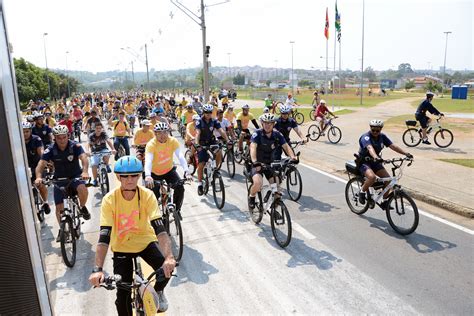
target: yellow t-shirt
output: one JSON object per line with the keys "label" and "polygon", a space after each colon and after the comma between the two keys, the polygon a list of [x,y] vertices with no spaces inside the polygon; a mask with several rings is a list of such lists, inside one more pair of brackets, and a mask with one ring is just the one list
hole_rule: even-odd
{"label": "yellow t-shirt", "polygon": [[183,100],[179,103],[184,107],[188,104],[188,101],[187,100]]}
{"label": "yellow t-shirt", "polygon": [[225,112],[224,110],[223,117],[225,118],[233,125],[234,120],[236,117],[236,115],[234,111],[231,112],[227,110]]}
{"label": "yellow t-shirt", "polygon": [[221,103],[224,104],[228,104],[229,102],[228,101],[228,97],[226,96],[222,98]]}
{"label": "yellow t-shirt", "polygon": [[173,167],[173,157],[174,153],[180,146],[178,140],[170,135],[165,143],[161,143],[155,138],[151,140],[147,143],[146,149],[146,153],[153,153],[152,172],[156,175],[161,175],[165,174],[170,171]]}
{"label": "yellow t-shirt", "polygon": [[214,105],[212,113],[212,118],[217,118],[217,113],[218,107],[215,105]]}
{"label": "yellow t-shirt", "polygon": [[84,113],[86,112],[90,112],[91,108],[90,105],[86,104],[82,109]]}
{"label": "yellow t-shirt", "polygon": [[132,104],[128,104],[128,103],[124,106],[124,110],[128,115],[132,115],[133,114],[135,109],[133,105]]}
{"label": "yellow t-shirt", "polygon": [[153,191],[138,185],[138,190],[131,201],[127,201],[123,197],[119,187],[112,190],[102,199],[100,223],[100,226],[111,226],[112,228],[110,243],[111,248],[114,252],[137,253],[143,250],[152,242],[157,240],[154,230],[149,221],[161,218],[156,198]]}
{"label": "yellow t-shirt", "polygon": [[187,124],[186,128],[186,132],[185,141],[191,141],[191,139],[188,135],[188,133],[192,135],[194,138],[196,135],[196,133],[195,122],[190,122],[192,123]]}
{"label": "yellow t-shirt", "polygon": [[190,112],[186,110],[186,111],[183,112],[182,116],[182,120],[184,124],[187,124],[193,121],[192,118],[197,112],[193,110],[194,111]]}
{"label": "yellow t-shirt", "polygon": [[113,130],[113,136],[116,137],[122,137],[127,135],[127,133],[128,123],[127,123],[123,121],[115,120],[113,121],[111,126]]}
{"label": "yellow t-shirt", "polygon": [[56,113],[59,114],[64,114],[65,112],[65,108],[63,106],[59,105],[56,107]]}
{"label": "yellow t-shirt", "polygon": [[50,117],[50,118],[46,120],[45,118],[45,123],[48,124],[49,128],[50,126],[51,128],[56,126],[57,124],[56,120],[52,117]]}
{"label": "yellow t-shirt", "polygon": [[241,121],[242,127],[242,129],[248,129],[249,123],[249,122],[253,120],[254,118],[253,114],[250,112],[245,116],[244,117],[243,112],[239,112],[237,115],[236,119]]}
{"label": "yellow t-shirt", "polygon": [[150,140],[154,138],[154,134],[152,130],[150,128],[146,133],[142,130],[144,129],[140,129],[136,131],[134,138],[134,144],[137,145],[146,145]]}
{"label": "yellow t-shirt", "polygon": [[175,111],[175,114],[177,118],[181,118],[182,112],[183,114],[183,108],[178,107]]}

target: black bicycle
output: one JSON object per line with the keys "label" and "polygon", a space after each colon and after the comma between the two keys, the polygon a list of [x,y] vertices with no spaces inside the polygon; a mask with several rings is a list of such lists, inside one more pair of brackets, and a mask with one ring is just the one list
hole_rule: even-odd
{"label": "black bicycle", "polygon": [[[33,184],[32,187],[34,202],[36,212],[38,220],[42,223],[43,223],[45,218],[45,214],[49,214],[50,212],[50,208],[48,204],[45,204],[45,201],[43,200],[38,188]],[[44,186],[49,186],[51,183],[51,178],[49,177],[45,177],[42,182]]]}
{"label": "black bicycle", "polygon": [[204,146],[200,146],[202,150],[206,150],[208,154],[209,158],[207,162],[204,167],[203,174],[203,190],[204,194],[207,194],[209,190],[209,186],[211,185],[215,204],[218,209],[222,209],[225,203],[225,188],[223,180],[220,172],[217,167],[216,156],[217,152],[223,147],[222,144],[213,144],[215,145]]}
{"label": "black bicycle", "polygon": [[77,245],[77,241],[80,237],[81,231],[81,218],[82,216],[79,211],[80,207],[77,194],[69,185],[76,179],[64,178],[57,178],[52,181],[53,185],[63,193],[64,197],[64,209],[61,214],[60,227],[60,237],[61,253],[65,264],[69,267],[73,267],[76,261]]}
{"label": "black bicycle", "polygon": [[[232,179],[235,175],[235,167],[234,146],[234,142],[229,140],[228,144],[231,144],[228,146],[223,146],[223,156],[221,164],[225,161],[227,169],[227,173],[230,179],[231,178]],[[219,170],[220,168],[222,166],[219,166]]]}

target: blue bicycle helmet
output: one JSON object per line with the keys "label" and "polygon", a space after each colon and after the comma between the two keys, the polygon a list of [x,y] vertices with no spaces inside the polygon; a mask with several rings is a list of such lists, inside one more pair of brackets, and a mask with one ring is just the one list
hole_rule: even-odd
{"label": "blue bicycle helmet", "polygon": [[141,161],[134,156],[123,156],[117,161],[116,162],[114,166],[114,171],[115,173],[120,175],[133,174],[139,174],[143,172],[143,166]]}

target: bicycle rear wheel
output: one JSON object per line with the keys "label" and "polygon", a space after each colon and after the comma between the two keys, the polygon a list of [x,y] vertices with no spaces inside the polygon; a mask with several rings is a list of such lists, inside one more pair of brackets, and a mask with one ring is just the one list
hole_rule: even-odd
{"label": "bicycle rear wheel", "polygon": [[404,144],[409,147],[414,147],[420,144],[421,140],[421,135],[416,128],[408,128],[403,134],[402,139]]}
{"label": "bicycle rear wheel", "polygon": [[196,171],[195,158],[192,153],[190,149],[187,149],[185,153],[185,158],[188,166],[189,172],[190,175],[194,175],[195,171]]}
{"label": "bicycle rear wheel", "polygon": [[308,129],[309,138],[313,141],[317,141],[319,139],[320,135],[320,127],[316,124],[312,124]]}
{"label": "bicycle rear wheel", "polygon": [[415,231],[418,225],[419,221],[419,215],[417,207],[414,201],[408,194],[403,191],[395,191],[389,199],[388,204],[388,208],[386,209],[386,213],[387,219],[391,227],[398,233],[402,235],[406,235],[410,234]]}
{"label": "bicycle rear wheel", "polygon": [[304,115],[302,113],[298,112],[297,111],[294,115],[294,118],[297,124],[299,125],[303,124],[304,120]]}
{"label": "bicycle rear wheel", "polygon": [[69,267],[73,267],[75,263],[76,259],[76,240],[72,220],[69,216],[62,219],[60,226],[60,236],[61,252],[63,259],[64,263]]}
{"label": "bicycle rear wheel", "polygon": [[352,212],[356,214],[361,215],[365,213],[369,209],[369,204],[367,200],[365,204],[360,204],[359,199],[359,195],[364,181],[362,177],[355,177],[350,179],[347,184],[345,190],[345,194],[346,202]]}
{"label": "bicycle rear wheel", "polygon": [[434,141],[437,146],[441,148],[445,148],[450,146],[452,143],[454,139],[454,137],[451,131],[447,129],[442,128],[435,133],[434,137]]}
{"label": "bicycle rear wheel", "polygon": [[120,145],[117,151],[118,158],[120,158],[124,156],[125,156],[126,152],[125,154],[125,149],[120,143]]}
{"label": "bicycle rear wheel", "polygon": [[101,168],[100,173],[100,187],[102,196],[105,196],[109,191],[109,180],[108,176],[107,171],[105,168]]}
{"label": "bicycle rear wheel", "polygon": [[207,174],[207,168],[204,168],[203,171],[203,179],[202,177],[203,185],[203,194],[206,196],[209,190],[209,180]]}
{"label": "bicycle rear wheel", "polygon": [[309,116],[312,121],[316,121],[315,115],[316,113],[315,109],[314,109],[310,111]]}
{"label": "bicycle rear wheel", "polygon": [[280,247],[284,248],[289,245],[292,235],[291,217],[286,206],[282,200],[275,201],[270,214],[271,226],[272,232],[276,242]]}
{"label": "bicycle rear wheel", "polygon": [[44,221],[45,217],[44,211],[42,208],[42,206],[39,199],[39,195],[38,188],[37,190],[34,186],[33,191],[34,199],[36,211],[38,219],[40,222],[41,223]]}
{"label": "bicycle rear wheel", "polygon": [[227,171],[230,178],[233,178],[235,175],[235,166],[234,155],[232,150],[228,150],[226,157]]}
{"label": "bicycle rear wheel", "polygon": [[328,139],[331,143],[336,144],[339,142],[342,137],[342,133],[340,129],[339,128],[335,126],[331,126],[328,131],[327,135]]}
{"label": "bicycle rear wheel", "polygon": [[212,186],[214,200],[215,204],[218,209],[222,209],[224,207],[225,201],[225,190],[224,183],[222,177],[220,173],[216,171],[215,173],[214,171]]}
{"label": "bicycle rear wheel", "polygon": [[297,201],[300,199],[302,192],[302,186],[303,188],[302,180],[301,176],[297,168],[293,166],[290,166],[287,172],[286,177],[286,183],[287,191],[289,196],[292,201]]}
{"label": "bicycle rear wheel", "polygon": [[[256,197],[255,206],[252,210],[250,207],[250,205],[248,205],[250,215],[252,220],[255,224],[259,224],[263,218],[263,204],[261,192],[258,192]],[[250,192],[250,185],[247,190],[248,194],[247,195],[247,202],[249,202]]]}
{"label": "bicycle rear wheel", "polygon": [[166,229],[168,234],[171,241],[171,249],[176,262],[179,262],[182,256],[183,252],[183,238],[182,227],[180,221],[179,215],[175,209],[169,216],[169,218]]}

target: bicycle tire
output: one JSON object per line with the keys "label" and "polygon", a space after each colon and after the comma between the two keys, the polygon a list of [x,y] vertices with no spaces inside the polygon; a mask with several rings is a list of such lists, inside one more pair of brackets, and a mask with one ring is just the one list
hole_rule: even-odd
{"label": "bicycle tire", "polygon": [[[272,206],[270,215],[271,227],[273,235],[277,244],[282,248],[287,247],[291,241],[292,235],[292,231],[291,218],[287,208],[283,201],[280,199],[276,200],[278,201],[274,201],[274,205]],[[282,227],[281,234],[279,234],[280,229],[277,228]],[[286,228],[283,227],[286,223]]]}
{"label": "bicycle tire", "polygon": [[[301,176],[297,168],[293,166],[290,166],[286,174],[286,183],[288,196],[289,196],[291,200],[296,202],[300,199],[302,192],[303,185]],[[293,191],[290,189],[293,187],[297,188]],[[293,179],[293,175],[294,173],[294,177]]]}
{"label": "bicycle tire", "polygon": [[33,192],[35,205],[37,216],[37,217],[41,224],[42,223],[44,222],[45,216],[44,212],[42,209],[42,205],[40,205],[39,197],[39,193],[37,189],[35,188],[33,188]]}
{"label": "bicycle tire", "polygon": [[283,102],[279,101],[277,103],[276,101],[275,108],[275,112],[277,115],[281,115],[281,111],[280,110],[281,106],[285,105],[284,104]]}
{"label": "bicycle tire", "polygon": [[[390,225],[398,234],[403,235],[407,235],[413,233],[416,229],[418,225],[419,221],[419,215],[418,210],[416,204],[412,198],[408,194],[401,190],[399,190],[394,192],[391,196],[388,201],[388,206],[386,212],[387,219]],[[412,218],[407,219],[399,216],[408,215],[408,211],[413,213]],[[407,224],[407,228],[401,227],[400,222],[405,222],[405,220]],[[405,206],[404,200],[409,203],[410,207],[408,210]]]}
{"label": "bicycle tire", "polygon": [[120,143],[120,145],[117,151],[118,158],[120,158],[124,156],[125,156],[126,152],[125,154],[125,149]]}
{"label": "bicycle tire", "polygon": [[232,151],[230,150],[229,150],[226,155],[226,157],[227,171],[230,178],[234,178],[235,174],[235,166],[234,155]]}
{"label": "bicycle tire", "polygon": [[409,128],[403,133],[402,137],[403,143],[408,147],[415,147],[420,144],[420,143],[422,139],[421,135],[416,128]]}
{"label": "bicycle tire", "polygon": [[109,184],[109,180],[107,171],[105,168],[101,168],[100,173],[100,185],[101,193],[103,197],[108,193],[110,189]]}
{"label": "bicycle tire", "polygon": [[202,179],[203,183],[203,195],[207,195],[207,194],[209,190],[209,180],[207,176],[207,170],[205,167],[203,170],[203,175]]}
{"label": "bicycle tire", "polygon": [[234,159],[236,163],[241,164],[243,159],[243,152],[239,152],[238,148],[237,146],[237,150],[234,150]]}
{"label": "bicycle tire", "polygon": [[360,190],[364,182],[362,177],[357,176],[350,179],[346,185],[345,192],[345,196],[346,202],[352,212],[356,214],[361,215],[365,213],[368,210],[369,206],[368,200],[364,205],[359,205],[360,203],[358,199]]}
{"label": "bicycle tire", "polygon": [[327,134],[328,140],[333,144],[337,144],[341,139],[342,138],[342,134],[341,130],[337,127],[336,126],[332,126],[328,129]]}
{"label": "bicycle tire", "polygon": [[[435,133],[434,137],[434,141],[437,146],[441,148],[445,148],[449,147],[452,143],[454,139],[453,133],[449,130],[444,128],[442,128]],[[446,137],[447,143],[442,142],[441,140],[445,140]]]}
{"label": "bicycle tire", "polygon": [[173,219],[170,218],[169,213],[168,216],[167,227],[166,229],[171,241],[171,249],[176,262],[178,262],[181,260],[183,252],[183,236],[181,222],[176,210],[173,210]]}
{"label": "bicycle tire", "polygon": [[188,167],[189,173],[190,175],[194,175],[196,170],[195,161],[195,159],[190,149],[187,149],[185,153],[185,157]]}
{"label": "bicycle tire", "polygon": [[317,125],[319,124],[312,124],[308,129],[307,135],[308,133],[309,135],[310,140],[315,141],[316,141],[319,139],[320,135],[320,127]]}
{"label": "bicycle tire", "polygon": [[295,120],[298,125],[302,125],[303,124],[305,119],[303,114],[299,112],[296,112],[293,117],[294,117]]}
{"label": "bicycle tire", "polygon": [[81,144],[81,131],[79,130],[77,134],[79,144],[80,142]]}
{"label": "bicycle tire", "polygon": [[[60,227],[60,238],[61,252],[64,262],[67,266],[72,268],[74,266],[76,259],[76,240],[72,220],[70,217],[66,217],[61,220]],[[70,242],[72,247],[70,255],[66,245]]]}
{"label": "bicycle tire", "polygon": [[[263,218],[263,202],[261,192],[258,192],[257,194],[255,206],[252,210],[249,205],[248,203],[248,207],[250,215],[250,216],[253,222],[258,225],[262,220]],[[250,191],[250,185],[247,190],[247,201],[249,204]]]}
{"label": "bicycle tire", "polygon": [[312,121],[316,121],[316,116],[315,118],[316,110],[314,109],[310,111],[309,116]]}
{"label": "bicycle tire", "polygon": [[[221,175],[219,171],[215,171],[213,175],[212,188],[213,192],[213,196],[215,204],[218,209],[222,209],[224,207],[225,203],[225,188],[223,180]],[[221,193],[221,195],[219,198],[219,193]]]}

